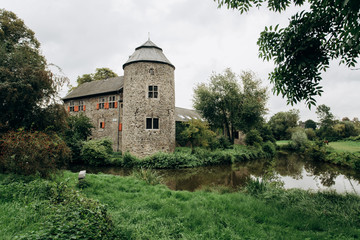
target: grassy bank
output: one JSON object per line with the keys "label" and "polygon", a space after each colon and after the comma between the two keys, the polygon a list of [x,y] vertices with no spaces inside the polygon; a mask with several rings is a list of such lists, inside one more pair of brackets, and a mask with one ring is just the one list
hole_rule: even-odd
{"label": "grassy bank", "polygon": [[330,142],[329,145],[331,147],[336,151],[339,152],[352,152],[350,153],[356,152],[360,152],[360,142],[358,141],[339,141],[335,142]]}
{"label": "grassy bank", "polygon": [[[217,189],[217,191],[179,192],[172,191],[161,185],[152,186],[132,177],[122,177],[100,174],[96,175],[88,174],[80,196],[100,201],[96,204],[106,204],[110,222],[108,232],[114,233],[116,237],[124,239],[279,239],[350,239],[360,237],[360,198],[352,195],[339,195],[332,193],[313,193],[297,190],[287,191],[268,188],[260,183],[254,182],[249,189],[252,194],[240,192],[230,192],[226,189]],[[14,236],[33,236],[29,232],[33,231],[38,232],[49,224],[49,219],[53,213],[46,210],[45,205],[39,204],[39,201],[48,201],[45,196],[39,198],[39,191],[36,187],[39,183],[23,183],[24,188],[12,189],[15,197],[1,193],[0,209],[0,239],[14,239]],[[69,189],[77,189],[77,175],[66,171],[57,181],[63,182],[69,178],[67,185]],[[61,230],[65,226],[76,226],[71,218],[59,218],[63,221],[57,225]],[[9,185],[9,180],[5,180],[4,174],[0,176],[2,190]],[[59,208],[56,212],[61,215],[65,208]],[[26,194],[19,196],[17,191],[24,192],[26,188]],[[72,209],[74,216],[76,216],[76,209]],[[97,215],[93,215],[94,219],[98,219]]]}

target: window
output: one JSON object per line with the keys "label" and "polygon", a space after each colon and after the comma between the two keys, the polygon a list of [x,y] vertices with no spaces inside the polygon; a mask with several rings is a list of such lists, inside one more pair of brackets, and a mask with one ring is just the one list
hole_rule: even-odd
{"label": "window", "polygon": [[104,109],[105,107],[105,97],[101,97],[99,98],[98,109]]}
{"label": "window", "polygon": [[104,121],[100,121],[100,123],[99,127],[102,129],[106,128],[105,127],[105,122]]}
{"label": "window", "polygon": [[70,101],[69,110],[71,112],[75,111],[74,110],[74,101]]}
{"label": "window", "polygon": [[110,96],[109,99],[109,108],[117,108],[116,96]]}
{"label": "window", "polygon": [[79,111],[85,111],[85,106],[83,102],[84,101],[79,101]]}
{"label": "window", "polygon": [[152,85],[148,86],[148,98],[158,98],[158,86],[155,86]]}
{"label": "window", "polygon": [[150,75],[154,75],[154,70],[155,69],[151,68],[149,70]]}
{"label": "window", "polygon": [[146,129],[159,129],[159,118],[146,118]]}

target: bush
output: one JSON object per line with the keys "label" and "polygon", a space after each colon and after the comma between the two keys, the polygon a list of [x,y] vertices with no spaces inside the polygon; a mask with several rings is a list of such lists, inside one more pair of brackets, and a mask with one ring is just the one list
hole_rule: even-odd
{"label": "bush", "polygon": [[270,141],[268,141],[262,145],[262,149],[265,153],[269,154],[270,157],[274,157],[276,153],[276,149],[275,144]]}
{"label": "bush", "polygon": [[299,150],[303,149],[304,151],[305,149],[305,148],[308,143],[308,139],[306,134],[303,129],[296,129],[292,134],[291,138],[292,142],[291,142],[294,148],[294,149]]}
{"label": "bush", "polygon": [[311,128],[307,128],[306,130],[305,128],[305,132],[306,134],[308,139],[311,140],[311,141],[316,139],[316,134],[315,130]]}
{"label": "bush", "polygon": [[17,132],[13,131],[3,135],[0,141],[0,171],[5,172],[9,172],[24,175],[31,175],[38,174],[42,177],[47,177],[52,173],[56,172],[58,168],[62,167],[67,165],[71,159],[71,152],[62,139],[56,133],[46,134],[42,132],[30,132],[21,130]]}
{"label": "bush", "polygon": [[263,140],[258,130],[252,129],[254,130],[251,130],[246,134],[245,141],[246,144],[252,146],[256,146],[262,143]]}
{"label": "bush", "polygon": [[103,139],[96,140],[92,140],[85,142],[84,143],[81,152],[81,157],[84,161],[85,163],[93,166],[106,165],[106,163],[110,160],[112,152],[113,152],[112,147],[112,143],[110,139],[105,138]]}

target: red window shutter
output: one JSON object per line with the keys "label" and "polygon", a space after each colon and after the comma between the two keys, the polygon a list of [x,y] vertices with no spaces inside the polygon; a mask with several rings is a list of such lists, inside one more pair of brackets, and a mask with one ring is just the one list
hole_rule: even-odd
{"label": "red window shutter", "polygon": [[79,110],[79,106],[75,106],[74,109],[75,112],[78,112]]}
{"label": "red window shutter", "polygon": [[109,107],[109,103],[107,101],[105,104],[105,109],[108,109]]}
{"label": "red window shutter", "polygon": [[118,103],[116,101],[115,104],[115,108],[117,108]]}
{"label": "red window shutter", "polygon": [[70,112],[70,106],[68,106],[68,112]]}
{"label": "red window shutter", "polygon": [[119,131],[122,131],[122,123],[120,123],[119,126]]}
{"label": "red window shutter", "polygon": [[99,103],[97,103],[96,108],[98,111],[99,109]]}
{"label": "red window shutter", "polygon": [[83,105],[83,111],[87,110],[86,109],[86,105]]}
{"label": "red window shutter", "polygon": [[105,127],[105,123],[104,121],[102,126],[103,126],[104,129]]}

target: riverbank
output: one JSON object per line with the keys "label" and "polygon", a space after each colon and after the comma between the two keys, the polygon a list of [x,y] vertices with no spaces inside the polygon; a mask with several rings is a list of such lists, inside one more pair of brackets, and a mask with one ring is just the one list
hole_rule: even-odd
{"label": "riverbank", "polygon": [[[82,236],[82,231],[90,232],[97,223],[103,235],[102,239],[110,239],[115,237],[125,239],[165,239],[174,238],[199,239],[347,239],[360,237],[360,197],[352,195],[340,195],[333,193],[312,193],[300,190],[284,190],[270,188],[263,184],[255,182],[249,187],[247,192],[232,192],[226,188],[219,188],[211,190],[194,192],[180,191],[172,191],[162,185],[153,186],[132,177],[123,177],[101,174],[88,174],[85,182],[78,187],[77,174],[65,172],[62,176],[57,177],[55,181],[63,184],[55,184],[51,181],[39,180],[21,183],[20,179],[16,177],[9,179],[8,175],[0,175],[1,188],[0,209],[0,219],[1,239],[12,239],[16,236],[23,236],[19,239],[37,239],[33,236],[39,236],[48,237],[40,239],[54,239],[57,233],[64,239],[68,239],[72,236]],[[67,211],[67,207],[56,207],[58,205],[66,206],[70,201],[61,202],[61,197],[58,202],[46,199],[46,191],[50,191],[53,196],[62,196],[61,191],[66,188],[80,191],[79,196],[87,203]],[[53,205],[53,211],[46,211],[47,204]],[[90,211],[80,211],[90,207]],[[93,212],[88,216],[84,212]],[[95,198],[99,203],[90,200]],[[72,199],[77,198],[70,194]]]}

